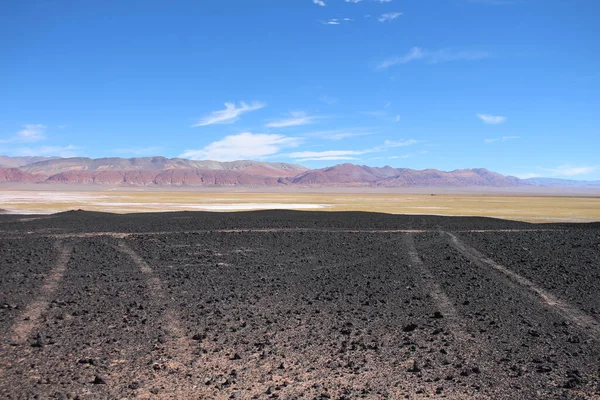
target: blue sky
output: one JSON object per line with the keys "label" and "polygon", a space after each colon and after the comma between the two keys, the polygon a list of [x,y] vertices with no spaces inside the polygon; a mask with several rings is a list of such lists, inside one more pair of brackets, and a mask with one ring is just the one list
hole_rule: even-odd
{"label": "blue sky", "polygon": [[481,167],[522,177],[543,176],[600,180],[600,2],[596,0],[302,0],[131,1],[22,0],[1,2],[0,10],[0,155],[108,156],[163,156],[222,160],[245,159],[292,162],[315,168],[346,162],[376,166],[451,169]]}

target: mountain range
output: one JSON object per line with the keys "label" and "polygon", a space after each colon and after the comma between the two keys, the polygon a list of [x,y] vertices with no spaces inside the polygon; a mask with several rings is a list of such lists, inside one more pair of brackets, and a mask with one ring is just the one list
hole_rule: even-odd
{"label": "mountain range", "polygon": [[347,163],[320,169],[310,169],[296,164],[264,162],[246,160],[229,162],[205,161],[159,157],[125,158],[112,157],[95,159],[78,157],[71,158],[17,157],[0,156],[0,183],[50,183],[117,186],[164,187],[229,186],[289,186],[312,187],[380,187],[384,188],[407,187],[513,187],[525,186],[580,187],[600,186],[600,181],[584,182],[545,178],[522,179],[493,172],[482,168],[442,171],[435,169],[415,170],[406,168],[372,167]]}

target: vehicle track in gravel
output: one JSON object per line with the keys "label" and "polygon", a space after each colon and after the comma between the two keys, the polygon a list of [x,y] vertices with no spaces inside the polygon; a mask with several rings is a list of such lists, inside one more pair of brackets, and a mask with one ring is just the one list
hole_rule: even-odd
{"label": "vehicle track in gravel", "polygon": [[11,344],[22,345],[36,326],[41,316],[47,308],[63,277],[74,246],[70,243],[64,243],[60,241],[54,245],[59,249],[59,254],[58,259],[46,279],[40,290],[38,298],[28,305],[20,317],[18,322],[13,325],[10,340]]}
{"label": "vehicle track in gravel", "polygon": [[451,244],[462,253],[474,262],[480,266],[488,266],[500,272],[505,275],[515,284],[536,295],[542,304],[552,309],[560,315],[566,320],[575,324],[584,332],[600,344],[600,322],[596,319],[569,303],[560,299],[548,291],[521,275],[496,262],[472,247],[467,245],[458,239],[456,235],[448,232],[443,232],[449,239]]}
{"label": "vehicle track in gravel", "polygon": [[[171,216],[106,216],[77,213],[10,223],[1,242],[24,250],[0,253],[12,257],[41,252],[56,239],[56,251],[48,266],[30,266],[28,262],[0,264],[0,279],[14,267],[22,274],[0,282],[1,287],[15,290],[0,293],[0,302],[22,301],[14,294],[19,285],[37,285],[24,296],[24,306],[1,308],[7,339],[16,346],[2,346],[0,398],[147,398],[168,399],[223,398],[404,398],[510,399],[515,398],[598,399],[600,362],[597,322],[577,301],[562,299],[556,289],[534,280],[483,253],[481,245],[463,242],[462,235],[515,234],[560,241],[562,231],[590,237],[581,242],[587,258],[593,251],[598,227],[555,225],[540,227],[496,220],[389,216],[341,215],[284,212],[235,214],[186,213],[186,226],[175,225]],[[81,231],[86,225],[105,224],[109,227],[97,232]],[[43,280],[25,279],[30,271],[47,274]],[[531,251],[549,251],[538,246],[533,242],[526,244]],[[573,273],[590,273],[572,262]],[[600,281],[588,284],[600,291]]]}

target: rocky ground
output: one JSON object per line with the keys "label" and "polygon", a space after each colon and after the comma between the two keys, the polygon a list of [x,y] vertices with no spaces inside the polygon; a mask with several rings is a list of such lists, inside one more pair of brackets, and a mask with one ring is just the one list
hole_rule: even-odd
{"label": "rocky ground", "polygon": [[0,399],[118,399],[151,398],[162,399],[356,399],[446,398],[456,399],[600,399],[600,224],[537,225],[481,218],[453,218],[355,213],[280,212],[218,213],[185,213],[121,215],[75,212],[46,216],[0,215]]}

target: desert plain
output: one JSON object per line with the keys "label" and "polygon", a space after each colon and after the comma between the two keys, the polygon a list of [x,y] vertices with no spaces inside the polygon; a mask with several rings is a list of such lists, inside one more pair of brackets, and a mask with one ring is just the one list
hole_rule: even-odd
{"label": "desert plain", "polygon": [[[505,399],[600,399],[600,224],[592,221],[600,219],[598,198],[479,194],[315,193],[215,193],[49,192],[3,191],[2,208],[10,212],[0,215],[0,398],[5,399]],[[251,208],[275,207],[304,209],[231,212]],[[216,209],[224,212],[186,211]]]}
{"label": "desert plain", "polygon": [[600,221],[600,194],[594,192],[563,195],[556,191],[546,192],[493,192],[488,188],[485,192],[423,189],[413,191],[389,192],[362,190],[358,192],[338,188],[334,191],[266,192],[224,190],[220,191],[128,190],[16,190],[6,189],[0,192],[0,210],[9,213],[32,214],[48,214],[78,209],[119,213],[170,211],[237,211],[267,209],[278,209],[380,212],[394,214],[418,214],[452,216],[484,216],[532,222],[583,222]]}

